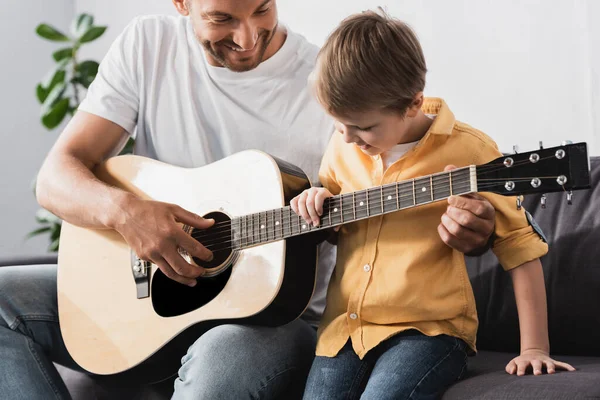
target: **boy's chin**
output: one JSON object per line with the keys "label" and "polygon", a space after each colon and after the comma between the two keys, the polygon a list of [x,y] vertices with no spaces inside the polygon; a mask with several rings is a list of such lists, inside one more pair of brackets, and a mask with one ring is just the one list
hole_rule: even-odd
{"label": "boy's chin", "polygon": [[381,154],[382,152],[382,150],[378,148],[371,146],[366,147],[366,148],[363,146],[358,146],[361,151],[365,154],[371,156],[377,156]]}

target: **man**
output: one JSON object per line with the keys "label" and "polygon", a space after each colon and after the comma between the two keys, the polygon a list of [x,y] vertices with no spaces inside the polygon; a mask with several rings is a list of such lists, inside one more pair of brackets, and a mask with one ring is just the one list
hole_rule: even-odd
{"label": "man", "polygon": [[[184,167],[198,167],[244,149],[257,148],[302,167],[312,178],[316,178],[323,150],[335,127],[309,93],[306,83],[319,49],[278,23],[276,0],[172,0],[180,15],[190,18],[148,17],[135,19],[111,47],[83,103],[47,157],[38,177],[38,199],[41,205],[72,224],[118,231],[140,258],[154,262],[170,279],[192,286],[204,271],[185,262],[176,251],[179,246],[201,259],[211,259],[211,252],[180,230],[179,222],[203,229],[211,223],[175,205],[141,199],[98,181],[90,170],[119,150],[135,130],[136,140],[135,153]],[[260,398],[289,398],[300,395],[314,355],[315,325],[323,309],[325,287],[333,265],[333,247],[322,244],[317,292],[304,317],[278,329],[232,325],[213,328],[190,346],[175,381],[175,399]],[[63,344],[58,324],[56,298],[56,265],[0,268],[0,344],[4,356],[0,358],[0,395],[4,398],[69,398],[67,390],[51,361],[75,367]],[[455,199],[438,228],[445,243],[465,253],[484,247],[493,229],[493,207],[479,197]]]}

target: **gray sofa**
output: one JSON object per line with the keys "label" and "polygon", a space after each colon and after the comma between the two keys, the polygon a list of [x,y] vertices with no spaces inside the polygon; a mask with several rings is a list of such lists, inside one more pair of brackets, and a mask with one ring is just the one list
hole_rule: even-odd
{"label": "gray sofa", "polygon": [[[542,259],[548,296],[549,330],[553,355],[577,368],[577,372],[562,372],[552,375],[518,377],[506,374],[504,370],[505,364],[519,352],[519,333],[517,313],[510,277],[504,272],[491,252],[477,258],[468,258],[467,263],[476,299],[480,324],[478,335],[478,355],[470,359],[468,372],[465,378],[450,388],[442,398],[448,400],[489,399],[600,399],[600,157],[591,159],[593,189],[575,193],[573,205],[568,206],[564,194],[548,194],[546,210],[540,207],[540,196],[529,196],[524,203],[544,231],[550,244],[550,252]],[[60,367],[61,374],[65,379],[74,399],[94,400],[98,399],[168,399],[172,391],[172,381],[148,386],[113,378],[92,377]],[[0,265],[27,264],[54,261],[48,258],[30,259],[0,260]]]}

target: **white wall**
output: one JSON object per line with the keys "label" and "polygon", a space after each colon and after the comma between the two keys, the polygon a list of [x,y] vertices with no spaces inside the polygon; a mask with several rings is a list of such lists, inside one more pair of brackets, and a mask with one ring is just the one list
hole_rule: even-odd
{"label": "white wall", "polygon": [[403,0],[302,0],[278,0],[281,16],[294,29],[305,34],[310,41],[321,44],[337,22],[349,14],[382,5],[393,15],[406,21],[414,28],[422,42],[429,70],[426,94],[442,97],[446,99],[457,118],[482,130],[494,138],[503,150],[511,150],[513,144],[518,144],[521,151],[535,147],[540,139],[548,145],[560,144],[561,140],[588,141],[596,155],[600,155],[600,29],[597,23],[600,18],[600,2],[593,0],[566,1],[510,0],[497,1],[487,0],[431,0],[425,1]]}
{"label": "white wall", "polygon": [[[393,15],[411,24],[421,40],[427,59],[429,70],[426,94],[445,98],[458,118],[484,131],[494,138],[502,149],[508,151],[516,143],[522,151],[536,147],[540,139],[548,146],[560,144],[562,140],[587,141],[595,155],[600,155],[600,28],[596,22],[600,20],[600,2],[596,0],[557,0],[550,3],[537,0],[427,0],[277,0],[281,20],[319,46],[340,20],[352,13],[383,6]],[[139,14],[177,14],[170,0],[106,0],[99,2],[92,0],[75,0],[77,11],[92,11],[100,21],[111,25],[111,32],[92,49],[99,57],[130,19]]]}
{"label": "white wall", "polygon": [[[342,18],[352,13],[382,5],[392,14],[410,23],[421,39],[429,67],[427,94],[444,97],[460,120],[467,122],[491,135],[503,150],[510,150],[517,143],[522,151],[536,146],[541,139],[550,147],[565,139],[589,142],[593,154],[600,155],[600,25],[600,0],[557,0],[550,2],[535,0],[427,0],[278,0],[281,20],[316,44],[322,44],[328,34]],[[22,237],[35,226],[33,215],[37,208],[28,186],[57,134],[44,131],[39,122],[34,90],[37,81],[52,64],[50,54],[55,45],[36,38],[33,32],[38,22],[45,21],[66,28],[74,12],[92,12],[98,24],[110,26],[104,37],[81,50],[84,57],[101,59],[112,41],[133,17],[140,14],[177,14],[170,0],[40,0],[18,1],[0,0],[0,37],[12,39],[0,41],[0,88],[0,119],[3,127],[0,131],[0,217],[4,227],[0,231],[0,256],[43,252],[46,245],[45,238],[23,242]]]}
{"label": "white wall", "polygon": [[47,237],[24,241],[25,234],[37,227],[34,217],[38,207],[30,187],[33,180],[47,152],[56,138],[59,131],[49,132],[41,125],[39,118],[39,107],[35,95],[35,86],[54,64],[51,55],[57,45],[38,38],[35,33],[35,26],[44,21],[61,28],[68,27],[73,14],[74,0],[30,0],[26,1],[0,0],[0,89],[0,246],[0,258],[26,254],[36,255],[45,253],[48,242]]}

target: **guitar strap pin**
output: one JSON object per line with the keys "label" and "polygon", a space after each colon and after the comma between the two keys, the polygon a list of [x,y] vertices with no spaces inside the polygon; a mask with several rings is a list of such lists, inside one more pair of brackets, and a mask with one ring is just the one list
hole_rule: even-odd
{"label": "guitar strap pin", "polygon": [[546,202],[547,198],[545,193],[543,194],[542,195],[540,200],[541,206],[541,208],[544,209],[546,208]]}

